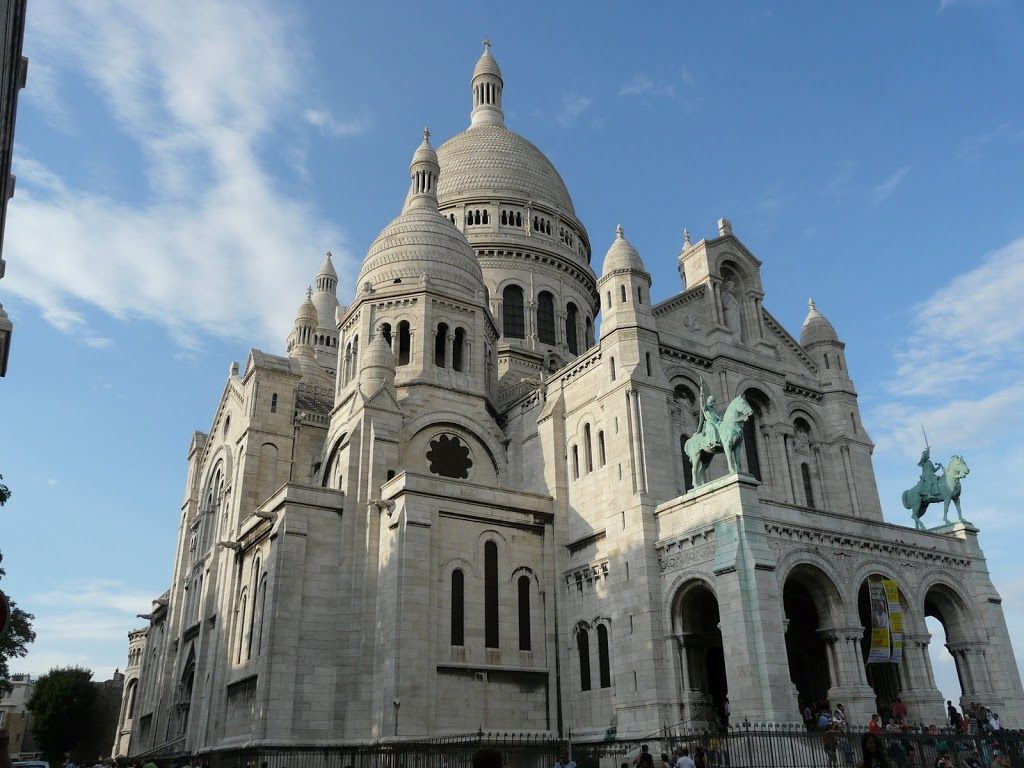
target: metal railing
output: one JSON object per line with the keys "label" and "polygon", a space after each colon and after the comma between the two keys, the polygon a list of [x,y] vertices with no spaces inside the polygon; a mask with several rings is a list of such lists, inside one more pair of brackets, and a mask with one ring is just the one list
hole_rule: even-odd
{"label": "metal railing", "polygon": [[[865,732],[809,731],[788,725],[744,724],[715,733],[671,727],[641,740],[618,740],[611,729],[604,740],[583,742],[541,734],[490,733],[482,732],[434,738],[312,748],[262,747],[200,753],[191,763],[212,768],[472,768],[473,753],[482,748],[496,749],[502,756],[502,768],[553,768],[561,750],[568,749],[578,768],[633,768],[645,743],[653,759],[653,768],[660,768],[662,752],[674,758],[678,749],[688,748],[691,757],[700,754],[704,768],[859,768],[864,762]],[[933,768],[941,754],[947,754],[951,767],[969,768],[973,759],[983,768],[1003,765],[1024,768],[1024,731],[1003,731],[987,734],[965,735],[949,730],[937,732],[882,733],[873,736],[889,768]],[[183,755],[164,754],[157,762],[160,768],[184,764]]]}

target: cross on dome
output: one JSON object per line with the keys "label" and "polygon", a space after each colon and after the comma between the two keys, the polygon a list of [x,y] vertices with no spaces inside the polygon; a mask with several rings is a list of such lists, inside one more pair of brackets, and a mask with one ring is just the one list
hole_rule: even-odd
{"label": "cross on dome", "polygon": [[431,133],[428,127],[425,126],[423,129],[423,140],[429,142],[429,140]]}
{"label": "cross on dome", "polygon": [[312,286],[307,286],[307,299],[311,299],[313,291]]}
{"label": "cross on dome", "polygon": [[482,42],[485,49],[485,52],[489,52],[491,47],[492,47],[492,43],[486,35]]}
{"label": "cross on dome", "polygon": [[621,224],[618,224],[616,228],[616,235],[618,239],[624,239],[624,230]]}

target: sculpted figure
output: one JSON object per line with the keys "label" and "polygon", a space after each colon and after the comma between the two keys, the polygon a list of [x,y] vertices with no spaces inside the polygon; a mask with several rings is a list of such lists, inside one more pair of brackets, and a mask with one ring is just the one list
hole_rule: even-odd
{"label": "sculpted figure", "polygon": [[[960,502],[961,488],[961,479],[969,475],[969,468],[962,457],[955,455],[951,458],[945,468],[939,463],[933,463],[930,459],[930,449],[925,448],[917,465],[921,467],[921,476],[917,485],[902,494],[902,504],[910,510],[916,527],[921,530],[926,529],[920,520],[930,503],[943,502],[943,524],[949,524],[948,514],[950,502],[955,505],[959,521],[966,522],[962,515]],[[941,470],[942,475],[935,474]]]}
{"label": "sculpted figure", "polygon": [[724,453],[727,460],[729,473],[739,472],[743,422],[753,414],[753,410],[743,395],[736,397],[729,405],[723,414],[719,414],[713,395],[705,396],[703,379],[700,379],[700,416],[696,433],[684,442],[684,450],[690,460],[693,470],[693,486],[697,487],[706,483],[706,471],[714,455],[719,452]]}
{"label": "sculpted figure", "polygon": [[740,309],[739,304],[733,292],[735,285],[732,280],[726,280],[721,296],[724,319],[727,328],[735,333],[739,334],[741,330]]}

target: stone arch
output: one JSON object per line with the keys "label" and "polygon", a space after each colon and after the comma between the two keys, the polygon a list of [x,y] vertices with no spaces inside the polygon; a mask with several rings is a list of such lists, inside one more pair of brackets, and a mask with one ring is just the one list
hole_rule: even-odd
{"label": "stone arch", "polygon": [[539,578],[531,567],[523,565],[520,565],[511,570],[508,581],[511,584],[515,583],[519,576],[524,575],[529,576],[538,589],[541,587]]}
{"label": "stone arch", "polygon": [[976,640],[978,633],[972,620],[970,601],[965,598],[960,590],[950,584],[946,578],[932,578],[920,588],[919,594],[923,595],[921,613],[926,617],[930,616],[937,619],[942,624],[945,631],[948,643],[970,642]]}
{"label": "stone arch", "polygon": [[[743,380],[733,389],[733,397],[744,395],[750,402],[750,393],[754,393],[757,404],[763,411],[763,417],[770,417],[778,420],[781,415],[786,412],[782,403],[771,386],[766,385],[765,381],[749,377]],[[721,403],[724,408],[728,403]],[[751,400],[752,405],[756,404]]]}
{"label": "stone arch", "polygon": [[847,611],[848,607],[841,588],[844,582],[828,560],[818,552],[807,549],[798,549],[786,554],[780,559],[776,569],[779,575],[779,589],[783,588],[787,580],[796,572],[797,577],[810,577],[815,570],[825,581],[820,583],[821,589],[815,591],[816,607],[830,614],[834,623],[846,623],[848,619]]}
{"label": "stone arch", "polygon": [[455,556],[450,558],[441,565],[438,578],[442,583],[449,579],[453,571],[457,569],[461,569],[466,573],[475,577],[479,577],[476,564],[470,560],[461,556]]}
{"label": "stone arch", "polygon": [[321,464],[318,471],[321,487],[327,487],[336,462],[341,452],[348,444],[347,439],[349,434],[344,432],[337,436],[333,441],[329,450],[326,454],[326,458]]}
{"label": "stone arch", "polygon": [[723,638],[720,626],[721,615],[718,597],[711,582],[700,577],[692,577],[679,583],[671,594],[671,626],[678,655],[678,697],[682,706],[684,718],[698,728],[721,724],[727,720],[728,676],[725,659]]}
{"label": "stone arch", "polygon": [[865,563],[857,570],[851,585],[853,589],[852,594],[856,596],[853,608],[857,624],[865,629],[859,648],[867,680],[875,695],[876,712],[882,712],[897,698],[906,686],[904,665],[887,662],[866,663],[870,646],[872,623],[872,607],[869,595],[869,581],[874,577],[894,580],[897,584],[904,623],[904,635],[913,632],[913,626],[924,627],[923,616],[906,600],[909,593],[905,580],[892,568],[892,564],[875,563]]}

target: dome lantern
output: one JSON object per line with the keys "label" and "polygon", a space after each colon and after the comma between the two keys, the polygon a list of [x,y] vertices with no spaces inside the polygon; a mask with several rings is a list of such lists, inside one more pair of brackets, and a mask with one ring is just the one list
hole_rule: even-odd
{"label": "dome lantern", "polygon": [[490,40],[485,38],[483,42],[484,50],[475,67],[471,83],[473,94],[473,109],[471,115],[471,125],[488,124],[503,124],[502,99],[503,82],[500,69],[497,62],[490,52],[491,46]]}
{"label": "dome lantern", "polygon": [[422,142],[415,152],[410,165],[410,190],[403,210],[410,210],[414,208],[430,208],[437,209],[437,182],[440,170],[437,154],[429,142],[430,130],[424,126]]}

